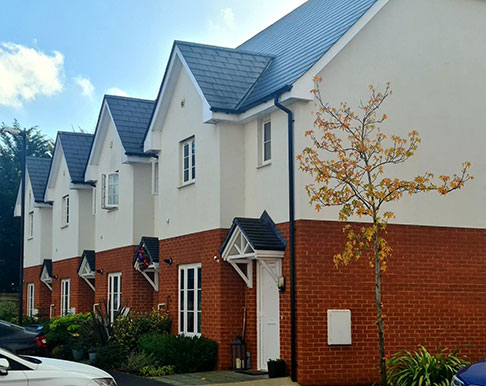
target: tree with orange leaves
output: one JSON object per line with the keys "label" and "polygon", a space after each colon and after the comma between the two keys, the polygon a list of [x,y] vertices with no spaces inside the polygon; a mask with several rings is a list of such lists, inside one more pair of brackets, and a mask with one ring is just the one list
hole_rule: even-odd
{"label": "tree with orange leaves", "polygon": [[341,103],[339,108],[331,107],[323,101],[319,85],[323,80],[317,76],[314,80],[316,87],[312,92],[316,97],[318,108],[314,124],[315,128],[304,133],[312,140],[312,145],[306,148],[297,157],[302,171],[311,175],[315,182],[306,186],[306,190],[312,204],[318,212],[324,207],[339,206],[339,220],[346,222],[353,216],[370,220],[358,230],[348,224],[344,226],[343,231],[346,235],[346,242],[343,252],[333,256],[336,266],[348,264],[363,257],[368,258],[370,265],[374,270],[378,336],[379,346],[379,365],[381,386],[387,385],[383,312],[381,296],[381,278],[392,251],[386,240],[386,228],[389,221],[395,218],[394,213],[386,210],[386,204],[400,200],[404,194],[412,195],[423,192],[434,191],[444,195],[462,187],[469,180],[473,178],[468,172],[470,162],[463,163],[460,173],[452,176],[440,176],[436,183],[432,173],[426,172],[410,181],[392,177],[392,168],[404,164],[416,151],[421,141],[417,131],[410,131],[407,138],[385,134],[380,127],[387,118],[386,114],[379,116],[378,111],[386,99],[392,95],[389,82],[383,92],[377,92],[374,87],[370,86],[371,95],[367,103],[359,106],[360,114],[356,114],[346,103]]}

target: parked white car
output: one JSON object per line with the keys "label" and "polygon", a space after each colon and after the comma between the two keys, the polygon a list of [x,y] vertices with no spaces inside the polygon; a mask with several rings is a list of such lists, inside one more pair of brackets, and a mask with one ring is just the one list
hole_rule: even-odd
{"label": "parked white car", "polygon": [[4,349],[0,349],[0,384],[5,384],[13,386],[117,386],[115,381],[111,375],[95,367],[75,362],[48,358],[27,356],[20,357]]}

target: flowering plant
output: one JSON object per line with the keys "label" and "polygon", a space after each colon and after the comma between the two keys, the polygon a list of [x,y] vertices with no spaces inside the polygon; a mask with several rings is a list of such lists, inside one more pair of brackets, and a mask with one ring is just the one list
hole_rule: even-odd
{"label": "flowering plant", "polygon": [[142,246],[136,251],[136,256],[137,256],[136,260],[137,268],[142,271],[144,271],[150,264],[150,258],[146,249]]}

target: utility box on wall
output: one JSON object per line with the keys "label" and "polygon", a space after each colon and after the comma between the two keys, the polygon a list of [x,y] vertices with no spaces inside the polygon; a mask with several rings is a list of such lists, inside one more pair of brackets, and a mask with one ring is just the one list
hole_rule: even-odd
{"label": "utility box on wall", "polygon": [[351,345],[352,342],[351,337],[351,310],[327,310],[328,334],[328,345]]}

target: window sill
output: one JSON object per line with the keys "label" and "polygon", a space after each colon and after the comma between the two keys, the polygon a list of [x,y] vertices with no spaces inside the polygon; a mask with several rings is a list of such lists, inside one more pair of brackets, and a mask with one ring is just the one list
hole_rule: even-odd
{"label": "window sill", "polygon": [[178,188],[179,189],[192,185],[196,184],[195,183],[195,179],[194,181],[189,182],[179,185]]}
{"label": "window sill", "polygon": [[273,163],[270,161],[265,161],[267,162],[263,163],[262,164],[257,166],[257,167],[255,168],[260,169],[264,167],[269,166]]}
{"label": "window sill", "polygon": [[117,207],[105,208],[107,207],[103,208],[101,209],[103,209],[109,213],[113,212],[118,210],[118,205]]}

